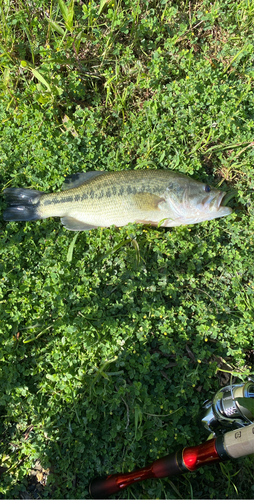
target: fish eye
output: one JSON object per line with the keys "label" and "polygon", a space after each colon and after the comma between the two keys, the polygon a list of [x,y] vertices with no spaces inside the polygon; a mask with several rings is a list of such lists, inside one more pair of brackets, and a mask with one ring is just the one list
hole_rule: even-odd
{"label": "fish eye", "polygon": [[208,185],[205,186],[205,191],[208,192],[212,191],[211,190],[210,186]]}

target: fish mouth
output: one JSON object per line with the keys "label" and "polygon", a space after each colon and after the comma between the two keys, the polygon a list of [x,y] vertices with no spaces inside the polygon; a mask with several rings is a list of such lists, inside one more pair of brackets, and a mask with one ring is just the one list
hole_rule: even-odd
{"label": "fish mouth", "polygon": [[222,203],[226,194],[225,192],[219,192],[219,194],[215,195],[211,205],[210,207],[211,215],[214,214],[214,218],[226,216],[232,213],[232,208],[228,207],[223,204]]}
{"label": "fish mouth", "polygon": [[215,203],[215,207],[217,208],[218,211],[221,207],[221,205],[222,201],[226,194],[225,192],[220,192],[219,196],[217,198],[217,203]]}
{"label": "fish mouth", "polygon": [[[222,205],[222,201],[226,194],[225,192],[220,191],[219,193],[217,192],[211,196],[211,193],[203,202],[204,208],[209,210],[210,211],[218,211],[222,208],[221,203]],[[227,207],[222,207],[225,208],[229,208]]]}

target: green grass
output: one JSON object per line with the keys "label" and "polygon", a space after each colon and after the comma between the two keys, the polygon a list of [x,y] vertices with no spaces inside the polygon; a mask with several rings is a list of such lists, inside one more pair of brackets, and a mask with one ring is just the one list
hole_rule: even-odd
{"label": "green grass", "polygon": [[[200,443],[208,435],[201,429],[199,413],[203,402],[229,381],[227,370],[238,380],[245,380],[253,370],[253,280],[254,96],[253,2],[247,1],[190,2],[144,1],[70,3],[20,0],[8,2],[0,1],[0,69],[2,76],[0,87],[0,174],[2,187],[31,187],[47,191],[60,189],[65,175],[83,170],[174,169],[229,191],[235,189],[238,196],[229,202],[234,210],[231,216],[193,226],[165,229],[130,225],[117,231],[114,227],[77,234],[77,239],[55,219],[28,223],[0,222],[1,240],[0,327],[2,344],[0,358],[0,413],[2,473],[0,491],[3,498],[22,498],[26,490],[36,497],[30,472],[38,459],[44,469],[50,468],[47,484],[38,489],[41,498],[89,498],[88,485],[94,476],[127,471],[140,467],[179,448]],[[253,456],[238,461],[203,468],[195,474],[137,484],[124,491],[119,498],[253,498]]]}

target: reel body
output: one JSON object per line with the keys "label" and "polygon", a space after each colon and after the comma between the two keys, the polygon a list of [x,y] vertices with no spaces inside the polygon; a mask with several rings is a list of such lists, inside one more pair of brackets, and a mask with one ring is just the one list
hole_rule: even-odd
{"label": "reel body", "polygon": [[233,429],[240,428],[253,423],[254,413],[247,406],[247,400],[254,397],[254,381],[250,378],[249,381],[243,384],[235,384],[223,387],[217,392],[211,401],[207,400],[204,403],[204,411],[201,420],[202,423],[207,430],[216,434],[219,432],[226,432],[229,428]]}

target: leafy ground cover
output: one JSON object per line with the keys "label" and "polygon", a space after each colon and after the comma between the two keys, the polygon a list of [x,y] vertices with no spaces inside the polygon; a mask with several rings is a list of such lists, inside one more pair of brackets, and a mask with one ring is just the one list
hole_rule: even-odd
{"label": "leafy ground cover", "polygon": [[[52,2],[23,0],[6,2],[0,1],[1,22],[0,67],[1,187],[31,187],[47,191],[58,190],[67,174],[86,170],[159,169],[172,168],[226,190],[236,189],[237,197],[229,203],[234,210],[232,216],[192,226],[167,229],[130,225],[124,228],[97,229],[74,236],[55,219],[29,223],[1,222],[0,268],[1,354],[0,376],[1,478],[0,492],[4,498],[89,498],[88,484],[94,476],[132,470],[182,447],[197,444],[208,436],[200,426],[199,414],[202,402],[231,380],[245,380],[253,370],[253,265],[254,111],[253,4],[247,0],[215,2],[126,1]],[[120,494],[118,498],[251,498],[253,494],[253,456],[234,462],[213,466],[182,477],[139,483]]]}

